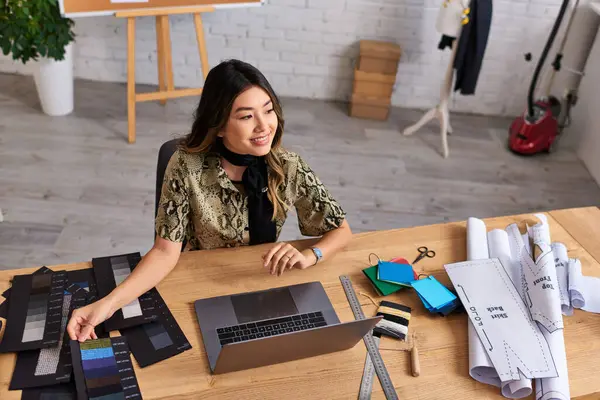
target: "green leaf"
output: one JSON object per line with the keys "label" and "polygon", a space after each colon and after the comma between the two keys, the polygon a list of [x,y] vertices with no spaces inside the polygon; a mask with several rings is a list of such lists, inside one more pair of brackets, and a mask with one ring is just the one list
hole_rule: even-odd
{"label": "green leaf", "polygon": [[0,0],[0,47],[5,55],[12,54],[13,59],[26,63],[30,60],[35,60],[41,55],[47,55],[53,58],[57,57],[63,59],[65,46],[76,38],[73,31],[74,21],[60,15],[58,0]]}
{"label": "green leaf", "polygon": [[2,40],[1,42],[0,40],[0,45],[2,49],[4,55],[8,55],[10,51],[11,47],[11,43],[8,41]]}

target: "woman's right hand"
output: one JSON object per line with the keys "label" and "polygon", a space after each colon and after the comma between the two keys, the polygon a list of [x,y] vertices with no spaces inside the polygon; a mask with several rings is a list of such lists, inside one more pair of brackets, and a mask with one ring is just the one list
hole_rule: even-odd
{"label": "woman's right hand", "polygon": [[95,327],[109,318],[113,315],[114,311],[111,304],[106,297],[86,306],[73,311],[71,318],[67,326],[67,331],[71,339],[83,342],[88,339],[97,339],[97,336],[94,330]]}

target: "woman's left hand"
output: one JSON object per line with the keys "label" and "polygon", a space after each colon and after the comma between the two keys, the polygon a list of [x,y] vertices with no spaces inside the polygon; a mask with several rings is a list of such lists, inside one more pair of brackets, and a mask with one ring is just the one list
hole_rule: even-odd
{"label": "woman's left hand", "polygon": [[264,262],[263,266],[270,269],[272,275],[276,274],[279,276],[287,269],[295,268],[304,269],[314,265],[316,261],[316,257],[310,248],[302,252],[301,252],[288,243],[276,243],[263,257]]}

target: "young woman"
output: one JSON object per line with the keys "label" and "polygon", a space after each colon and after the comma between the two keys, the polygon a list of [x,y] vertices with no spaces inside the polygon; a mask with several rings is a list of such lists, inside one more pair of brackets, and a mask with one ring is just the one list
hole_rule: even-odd
{"label": "young woman", "polygon": [[[351,231],[345,219],[345,213],[309,167],[299,155],[283,149],[281,145],[284,126],[281,105],[266,78],[253,66],[237,60],[222,62],[211,70],[207,77],[191,131],[171,158],[166,170],[155,224],[156,238],[154,245],[127,279],[107,296],[92,304],[74,311],[67,330],[72,340],[84,341],[89,338],[96,338],[94,327],[109,318],[116,311],[159,283],[177,264],[183,243],[192,250],[271,243],[260,261],[270,274],[279,276],[288,268],[304,269],[330,257],[346,245],[351,237]],[[302,235],[321,237],[314,247],[300,251],[288,243],[276,243],[287,214],[292,207],[296,211]]]}

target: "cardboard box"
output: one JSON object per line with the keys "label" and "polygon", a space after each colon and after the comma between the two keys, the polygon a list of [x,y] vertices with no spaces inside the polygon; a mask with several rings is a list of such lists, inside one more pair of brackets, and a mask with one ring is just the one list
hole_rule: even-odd
{"label": "cardboard box", "polygon": [[389,42],[366,40],[362,40],[360,43],[358,70],[366,72],[380,73],[390,75],[396,75],[401,54],[400,46],[394,43]]}
{"label": "cardboard box", "polygon": [[353,117],[378,120],[386,120],[388,117],[391,104],[391,98],[383,98],[364,96],[357,94],[353,94],[351,100],[349,108],[349,115]]}
{"label": "cardboard box", "polygon": [[353,86],[353,94],[358,94],[371,97],[389,98],[392,94],[396,76],[394,75],[389,75],[378,73],[370,73],[359,70],[355,70]]}

